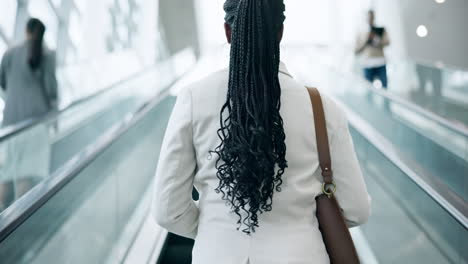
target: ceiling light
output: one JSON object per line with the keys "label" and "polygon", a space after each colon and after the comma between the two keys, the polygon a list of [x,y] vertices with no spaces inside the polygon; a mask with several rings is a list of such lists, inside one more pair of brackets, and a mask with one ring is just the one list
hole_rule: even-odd
{"label": "ceiling light", "polygon": [[419,37],[423,38],[427,36],[428,34],[428,30],[426,26],[424,25],[419,25],[417,28],[416,32]]}
{"label": "ceiling light", "polygon": [[445,0],[435,0],[436,3],[441,4],[445,3]]}

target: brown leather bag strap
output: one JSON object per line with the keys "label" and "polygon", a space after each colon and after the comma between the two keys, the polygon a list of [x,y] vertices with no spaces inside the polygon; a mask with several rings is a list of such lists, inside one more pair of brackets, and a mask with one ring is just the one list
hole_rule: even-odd
{"label": "brown leather bag strap", "polygon": [[317,147],[320,165],[322,172],[323,179],[325,184],[333,184],[333,175],[331,159],[329,146],[328,135],[326,126],[326,122],[322,100],[319,91],[315,88],[311,88],[307,87],[308,93],[309,93],[312,104],[315,126]]}

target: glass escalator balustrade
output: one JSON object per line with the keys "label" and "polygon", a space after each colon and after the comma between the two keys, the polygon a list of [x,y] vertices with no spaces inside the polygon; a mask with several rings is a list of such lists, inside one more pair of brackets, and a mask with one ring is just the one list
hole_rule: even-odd
{"label": "glass escalator balustrade", "polygon": [[[468,263],[466,247],[468,240],[468,232],[466,219],[468,163],[468,136],[461,130],[456,129],[425,113],[382,92],[370,88],[370,85],[350,75],[346,75],[318,63],[310,56],[306,56],[307,52],[302,52],[294,55],[294,51],[288,51],[288,66],[296,78],[309,85],[318,87],[345,107],[350,113],[369,125],[373,133],[378,133],[377,141],[381,138],[392,145],[383,145],[392,149],[380,149],[352,125],[352,134],[361,164],[373,201],[373,213],[369,222],[360,228],[378,262],[383,263]],[[386,151],[396,154],[398,159],[408,168],[419,175],[425,186],[424,188],[401,167],[387,156]],[[454,202],[449,210],[445,202]],[[437,193],[428,192],[427,187]]]}
{"label": "glass escalator balustrade", "polygon": [[[114,86],[120,82],[127,80],[144,71],[147,70],[139,61],[137,54],[133,51],[129,50],[103,56],[100,58],[71,65],[64,66],[57,68],[57,76],[59,91],[59,109],[63,110],[71,105],[87,98],[92,97]],[[4,104],[3,97],[0,100]]]}
{"label": "glass escalator balustrade", "polygon": [[468,230],[435,201],[386,157],[355,130],[352,128],[352,134],[361,164],[372,200],[372,216],[368,222],[360,228],[368,242],[374,255],[380,263],[453,263],[462,264],[468,261],[466,246],[468,242]]}
{"label": "glass escalator balustrade", "polygon": [[365,82],[351,75],[345,75],[330,68],[322,65],[317,65],[311,57],[303,56],[290,56],[292,68],[297,78],[309,84],[321,87],[323,91],[341,102],[371,125],[397,148],[401,157],[405,159],[416,172],[423,176],[427,176],[427,180],[439,186],[448,186],[455,194],[455,198],[461,206],[468,200],[467,184],[468,168],[468,135],[463,131],[454,129],[416,110],[386,95],[386,93],[374,90]]}
{"label": "glass escalator balustrade", "polygon": [[[100,154],[55,195],[4,240],[0,242],[0,260],[10,263],[105,263],[125,224],[151,182],[163,134],[174,100],[168,97],[158,104],[140,120]],[[369,222],[360,228],[376,259],[381,263],[467,263],[468,232],[466,227],[429,194],[358,130],[352,127],[351,131],[370,193],[373,198],[373,214]],[[375,129],[387,141],[395,147],[401,159],[417,173],[427,176],[424,180],[435,181],[437,186],[446,186],[459,198],[466,201],[466,178],[468,155],[468,143],[466,136],[382,94],[372,90],[364,83],[350,79],[337,72],[316,64],[302,53],[298,56],[290,56],[287,61],[296,78],[321,89],[338,100]],[[65,114],[44,128],[38,125],[25,131],[25,140],[37,139],[47,134],[55,139],[53,144],[45,142],[48,147],[32,149],[31,153],[47,150],[67,156],[67,146],[77,145],[69,148],[83,147],[87,143],[78,143],[83,135],[90,135],[94,139],[100,134],[93,130],[106,120],[106,112],[119,115],[132,107],[118,100],[107,104],[104,95],[100,101],[76,106],[76,113],[84,112],[99,104],[98,110],[89,110],[93,118],[84,126],[69,124]],[[141,88],[141,95],[133,89],[114,88],[112,98],[131,99],[140,102],[149,95],[156,95],[157,91]],[[132,85],[121,84],[125,88],[145,86],[149,82],[143,78]],[[59,127],[54,132],[50,132],[52,125]],[[153,78],[158,74],[150,74]],[[18,141],[23,139],[14,137]]]}
{"label": "glass escalator balustrade", "polygon": [[389,65],[389,73],[392,80],[390,89],[395,93],[409,101],[452,122],[453,124],[462,128],[468,129],[468,92],[468,69],[459,69],[448,67],[440,63],[433,65],[411,61],[405,61],[391,62]]}
{"label": "glass escalator balustrade", "polygon": [[[134,112],[150,99],[157,95],[174,80],[175,76],[169,64],[173,61],[167,61],[159,64],[136,75],[135,74],[128,80],[118,83],[111,88],[96,96],[68,108],[56,116],[41,123],[35,125],[16,135],[0,141],[0,213],[37,184],[50,176],[86,147],[94,142],[101,134],[114,125],[120,122],[126,114]],[[111,76],[100,83],[107,84],[111,82]]]}
{"label": "glass escalator balustrade", "polygon": [[4,241],[0,241],[0,255],[1,263],[18,264],[47,263],[51,264],[76,263],[106,263],[108,257],[113,252],[115,243],[120,237],[135,209],[141,201],[142,195],[150,188],[167,122],[175,101],[174,97],[166,97],[153,107],[136,123],[109,145],[94,159],[80,171],[61,189],[8,236]]}

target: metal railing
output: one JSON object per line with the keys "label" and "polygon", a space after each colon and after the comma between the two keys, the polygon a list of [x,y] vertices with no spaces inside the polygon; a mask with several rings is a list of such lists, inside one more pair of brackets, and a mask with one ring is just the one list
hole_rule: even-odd
{"label": "metal railing", "polygon": [[107,87],[102,89],[95,93],[85,97],[77,100],[65,108],[61,110],[52,112],[32,118],[23,121],[16,124],[4,127],[0,129],[0,142],[2,142],[29,129],[30,128],[41,123],[54,120],[64,113],[76,107],[92,100],[96,98],[104,95],[110,92],[115,88],[138,77],[143,75],[148,72],[156,66],[152,65],[147,67],[141,71],[132,75],[127,78],[122,79],[112,84]]}
{"label": "metal railing", "polygon": [[134,112],[126,115],[119,124],[114,125],[109,129],[93,144],[89,146],[76,155],[63,166],[48,179],[40,183],[29,192],[0,214],[0,242],[4,241],[11,233],[46,203],[52,197],[77,176],[99,156],[124,134],[136,124],[163,99],[168,96],[169,92],[167,88],[171,87],[176,81],[176,79],[164,89],[164,91],[155,96],[145,103]]}
{"label": "metal railing", "polygon": [[[456,124],[447,119],[416,104],[404,99],[385,90],[375,88],[369,83],[365,80],[353,74],[346,75],[347,78],[352,78],[356,81],[361,83],[363,87],[367,88],[374,93],[379,95],[384,98],[390,102],[395,103],[415,112],[420,115],[431,120],[444,127],[468,138],[468,127]],[[334,71],[339,74],[344,74],[344,73],[334,68],[330,69]]]}
{"label": "metal railing", "polygon": [[468,230],[468,217],[467,219],[468,210],[456,208],[453,204],[447,197],[456,196],[451,194],[444,194],[438,189],[436,187],[429,184],[417,173],[408,166],[406,162],[402,159],[393,145],[383,136],[378,132],[369,124],[361,118],[342,102],[335,100],[346,112],[351,126],[393,164],[414,182],[430,197],[462,225]]}

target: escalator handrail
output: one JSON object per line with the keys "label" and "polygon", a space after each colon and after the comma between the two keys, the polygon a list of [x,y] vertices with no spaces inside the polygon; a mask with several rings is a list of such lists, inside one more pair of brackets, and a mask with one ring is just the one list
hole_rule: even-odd
{"label": "escalator handrail", "polygon": [[98,157],[122,136],[142,119],[165,98],[169,95],[170,88],[181,78],[177,78],[169,84],[159,93],[150,99],[134,112],[126,115],[120,123],[113,126],[98,138],[97,142],[87,147],[54,173],[50,178],[40,183],[0,214],[0,244],[17,228],[46,203],[51,198],[76,177]]}
{"label": "escalator handrail", "polygon": [[334,100],[339,106],[346,111],[351,126],[383,155],[394,165],[406,175],[422,190],[438,204],[466,229],[468,229],[468,219],[464,213],[463,213],[449,202],[436,188],[428,183],[405,163],[394,150],[395,149],[389,141],[379,134],[375,129],[343,103],[338,100]]}
{"label": "escalator handrail", "polygon": [[[416,104],[402,98],[393,94],[388,91],[381,89],[374,88],[369,82],[351,73],[347,78],[352,78],[362,83],[364,87],[372,92],[381,96],[387,100],[394,103],[398,104],[431,120],[434,121],[442,126],[463,136],[468,138],[468,127],[463,125],[459,125],[433,112],[429,111],[422,107]],[[341,75],[347,74],[333,67],[328,67],[333,71]]]}
{"label": "escalator handrail", "polygon": [[17,123],[15,124],[0,128],[0,144],[6,140],[15,136],[39,124],[46,122],[50,122],[57,119],[59,117],[64,113],[77,106],[90,101],[95,98],[103,95],[111,91],[115,88],[123,84],[141,76],[155,68],[155,64],[144,68],[142,70],[116,82],[102,89],[97,92],[84,97],[75,101],[63,109],[58,111],[54,111],[46,114],[37,116]]}
{"label": "escalator handrail", "polygon": [[409,62],[414,64],[423,66],[431,68],[438,69],[444,71],[459,71],[468,72],[468,68],[461,67],[459,66],[455,66],[451,64],[440,63],[435,63],[430,61],[418,59],[419,60],[408,60]]}
{"label": "escalator handrail", "polygon": [[427,118],[434,121],[439,124],[448,129],[460,134],[465,137],[468,137],[468,127],[463,125],[459,125],[437,114],[427,110],[420,106],[416,104],[410,102],[406,100],[387,91],[370,87],[373,92],[383,97],[392,102],[394,102],[405,107],[406,108],[418,113]]}

